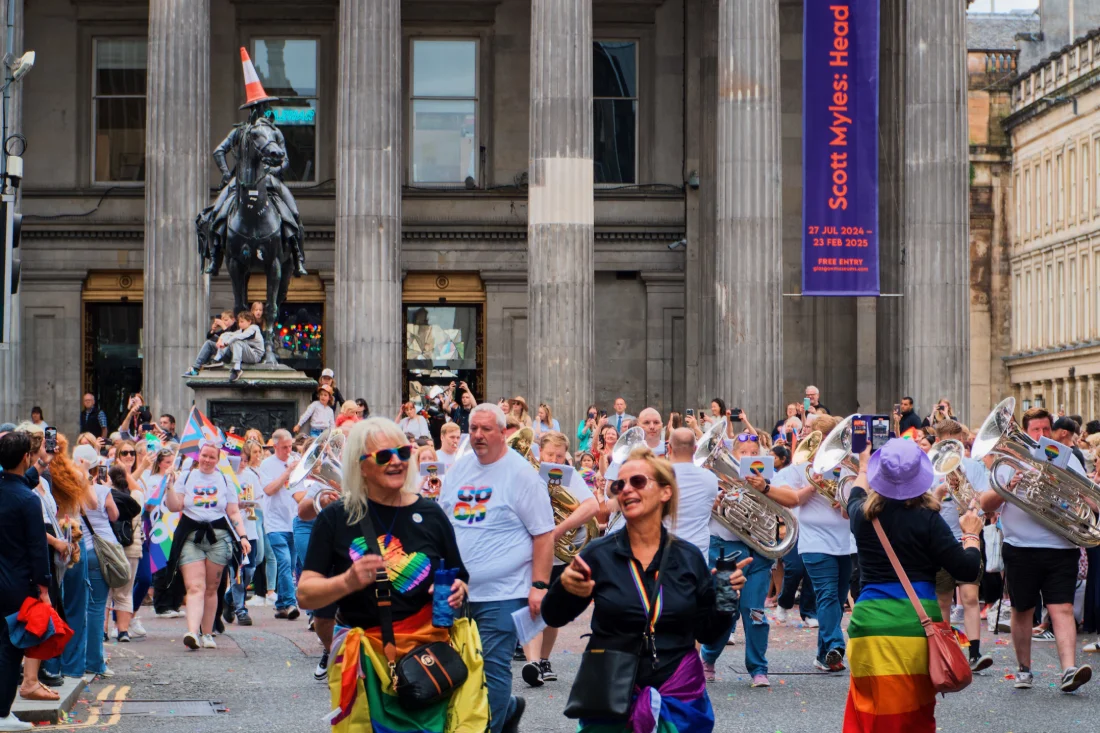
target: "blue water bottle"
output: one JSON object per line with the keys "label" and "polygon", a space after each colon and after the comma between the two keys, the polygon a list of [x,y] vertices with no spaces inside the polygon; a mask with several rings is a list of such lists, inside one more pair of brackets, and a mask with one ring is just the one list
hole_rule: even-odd
{"label": "blue water bottle", "polygon": [[432,619],[433,626],[440,628],[449,628],[453,626],[454,618],[453,610],[448,602],[448,598],[451,593],[451,588],[457,578],[458,569],[446,569],[442,560],[439,569],[435,571],[434,580]]}

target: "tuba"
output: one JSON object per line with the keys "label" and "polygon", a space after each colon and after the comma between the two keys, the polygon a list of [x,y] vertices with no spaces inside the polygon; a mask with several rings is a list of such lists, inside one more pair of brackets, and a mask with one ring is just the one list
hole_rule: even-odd
{"label": "tuba", "polygon": [[515,451],[525,458],[536,471],[539,469],[540,463],[538,459],[534,456],[533,447],[535,440],[533,429],[529,427],[524,427],[506,439],[506,443],[507,447]]}
{"label": "tuba", "polygon": [[329,428],[313,441],[288,479],[287,486],[292,490],[309,480],[320,483],[322,487],[314,497],[314,508],[318,514],[330,503],[340,498],[342,487],[342,467],[340,455],[345,439],[344,433],[334,428]]}
{"label": "tuba", "polygon": [[829,501],[834,509],[841,509],[841,502],[838,496],[838,486],[841,480],[838,469],[834,468],[832,472],[832,478],[826,478],[826,474],[820,474],[815,471],[812,463],[823,439],[820,431],[813,431],[797,445],[791,459],[793,465],[804,464],[804,472],[807,482],[823,497]]}
{"label": "tuba", "polygon": [[[855,415],[851,415],[844,419],[824,438],[814,456],[811,466],[813,472],[823,477],[831,473],[835,476],[831,480],[835,486],[832,496],[823,494],[836,504],[845,505],[850,494],[851,487],[859,470],[858,458],[852,454],[852,425]],[[842,469],[847,469],[851,475],[841,476],[837,473]]]}
{"label": "tuba", "polygon": [[633,427],[622,434],[618,439],[611,452],[612,463],[621,464],[627,460],[634,449],[646,445],[645,440],[645,431],[640,427]]}
{"label": "tuba", "polygon": [[[797,542],[798,522],[789,510],[749,486],[740,479],[738,463],[724,446],[726,419],[719,419],[700,439],[693,460],[694,464],[716,474],[721,491],[712,514],[713,519],[738,537],[756,552],[769,559],[776,559],[786,554]],[[780,521],[786,524],[787,532],[782,540],[777,539]]]}
{"label": "tuba", "polygon": [[[973,443],[972,457],[980,460],[990,455],[989,476],[990,485],[1004,500],[1024,511],[1043,526],[1077,546],[1090,547],[1100,545],[1100,529],[1091,505],[1100,504],[1100,489],[1091,481],[1071,471],[1035,458],[1032,452],[1040,445],[1016,427],[1014,419],[1015,399],[1010,396],[996,406],[983,423]],[[1011,478],[1003,482],[997,472],[1002,468],[1011,469]]]}
{"label": "tuba", "polygon": [[963,516],[978,500],[978,495],[965,473],[962,460],[965,454],[965,448],[959,440],[950,439],[935,443],[928,455],[931,461],[935,475],[945,480],[954,498],[959,514]]}
{"label": "tuba", "polygon": [[[580,527],[565,532],[555,543],[555,556],[568,565],[587,544],[599,535],[599,526],[594,516]],[[580,507],[580,503],[562,484],[562,471],[557,468],[550,468],[547,486],[554,516],[555,526],[559,525]],[[582,527],[586,534],[583,542],[578,543],[577,538]]]}

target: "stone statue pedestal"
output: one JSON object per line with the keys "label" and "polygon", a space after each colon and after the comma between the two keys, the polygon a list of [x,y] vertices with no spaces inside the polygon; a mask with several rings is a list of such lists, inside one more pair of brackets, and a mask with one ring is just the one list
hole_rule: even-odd
{"label": "stone statue pedestal", "polygon": [[199,376],[185,379],[185,384],[193,390],[195,405],[213,422],[224,430],[233,425],[243,432],[247,428],[259,428],[267,438],[278,428],[292,429],[301,414],[308,408],[318,384],[316,380],[285,365],[244,364],[240,378],[235,383],[229,383],[230,368],[203,369]]}

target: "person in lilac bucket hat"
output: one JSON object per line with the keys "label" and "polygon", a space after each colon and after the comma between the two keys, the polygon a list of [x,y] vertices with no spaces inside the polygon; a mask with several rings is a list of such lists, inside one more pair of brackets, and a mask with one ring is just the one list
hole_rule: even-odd
{"label": "person in lilac bucket hat", "polygon": [[[963,533],[961,544],[939,513],[940,503],[929,491],[934,479],[931,462],[915,442],[893,438],[872,456],[869,449],[859,456],[859,469],[847,506],[852,531],[855,537],[863,584],[848,625],[850,681],[843,731],[904,730],[908,733],[935,732],[936,693],[928,673],[928,658],[921,624],[873,525],[877,519],[926,613],[934,622],[942,619],[936,598],[935,577],[941,566],[957,579],[970,582],[979,577],[981,562],[978,536],[983,522],[972,509],[959,520]],[[882,690],[890,689],[890,705],[882,705]]]}

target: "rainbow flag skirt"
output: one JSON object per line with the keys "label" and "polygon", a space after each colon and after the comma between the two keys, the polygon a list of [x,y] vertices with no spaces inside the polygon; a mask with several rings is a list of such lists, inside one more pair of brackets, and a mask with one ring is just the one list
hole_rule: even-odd
{"label": "rainbow flag skirt", "polygon": [[[851,678],[843,729],[844,733],[918,733],[936,730],[934,714],[936,693],[928,674],[928,653],[926,636],[901,582],[864,585],[853,611],[848,631],[849,640],[848,651]],[[916,582],[913,586],[928,616],[934,621],[942,620],[933,582]]]}

